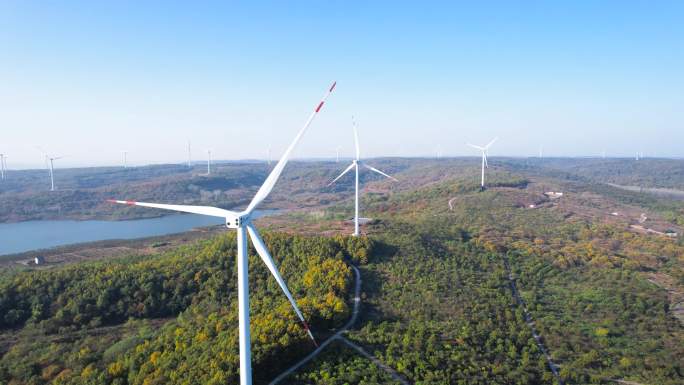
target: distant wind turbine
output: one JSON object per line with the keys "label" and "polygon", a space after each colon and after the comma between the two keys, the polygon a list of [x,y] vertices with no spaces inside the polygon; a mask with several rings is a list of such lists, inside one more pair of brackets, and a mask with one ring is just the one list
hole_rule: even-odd
{"label": "distant wind turbine", "polygon": [[370,170],[395,181],[397,181],[397,179],[373,167],[368,165],[360,160],[360,154],[358,132],[355,121],[352,119],[356,153],[356,157],[352,162],[341,174],[328,184],[328,186],[333,184],[352,169],[355,169],[355,205],[354,228],[353,236],[359,236],[359,165],[362,165]]}
{"label": "distant wind turbine", "polygon": [[190,168],[191,166],[191,143],[189,139],[187,142],[187,167]]}
{"label": "distant wind turbine", "polygon": [[208,154],[207,163],[207,175],[210,175],[211,173],[211,150],[207,150],[207,156]]}
{"label": "distant wind turbine", "polygon": [[122,151],[123,161],[123,168],[126,169],[127,167],[127,157],[128,151]]}
{"label": "distant wind turbine", "polygon": [[488,168],[487,155],[488,150],[491,145],[498,140],[498,136],[484,146],[478,146],[473,144],[467,143],[467,145],[473,148],[480,150],[482,153],[482,161],[481,182],[481,188],[484,189],[485,187],[485,168]]}
{"label": "distant wind turbine", "polygon": [[49,172],[51,188],[50,191],[55,191],[54,176],[54,161],[63,158],[63,156],[57,157],[51,156],[46,153],[42,148],[38,147],[37,147],[44,155],[46,166]]}
{"label": "distant wind turbine", "polygon": [[286,296],[303,325],[308,335],[315,343],[315,339],[270,254],[252,221],[252,215],[257,206],[269,195],[286,165],[292,152],[328,97],[335,87],[334,82],[289,146],[245,210],[241,212],[235,212],[215,207],[160,204],[115,200],[111,202],[177,211],[224,218],[228,228],[237,230],[237,251],[238,297],[239,321],[240,385],[252,385],[250,326],[249,290],[248,275],[248,256],[247,233],[256,251],[275,279]]}
{"label": "distant wind turbine", "polygon": [[4,154],[0,153],[0,176],[2,180],[5,180],[6,174],[6,160],[7,156]]}
{"label": "distant wind turbine", "polygon": [[336,149],[336,163],[339,163],[340,159],[340,151],[341,147],[339,145]]}

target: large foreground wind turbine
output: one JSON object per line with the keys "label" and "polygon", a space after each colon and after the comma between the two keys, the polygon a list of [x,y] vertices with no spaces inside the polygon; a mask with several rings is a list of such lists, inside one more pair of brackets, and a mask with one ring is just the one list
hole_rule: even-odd
{"label": "large foreground wind turbine", "polygon": [[352,162],[340,175],[330,182],[328,186],[333,184],[353,168],[355,169],[355,205],[354,228],[354,236],[359,236],[359,165],[362,165],[372,171],[380,174],[397,182],[397,179],[379,170],[360,161],[360,154],[358,134],[355,121],[353,121],[353,127],[356,151],[356,157]]}
{"label": "large foreground wind turbine", "polygon": [[315,340],[304,318],[278,270],[261,237],[251,221],[251,216],[255,209],[270,193],[287,163],[293,150],[335,87],[334,82],[298,133],[245,210],[241,212],[235,212],[215,207],[162,204],[115,200],[111,202],[185,212],[224,218],[227,228],[237,229],[237,259],[238,281],[239,331],[240,371],[240,385],[252,385],[249,300],[247,238],[248,234],[257,252],[276,280],[297,314],[310,338]]}
{"label": "large foreground wind turbine", "polygon": [[482,153],[482,160],[481,183],[481,188],[484,189],[485,187],[485,168],[488,168],[487,156],[487,152],[489,148],[492,144],[498,140],[498,136],[484,146],[479,146],[468,143],[466,144],[473,148],[480,150]]}

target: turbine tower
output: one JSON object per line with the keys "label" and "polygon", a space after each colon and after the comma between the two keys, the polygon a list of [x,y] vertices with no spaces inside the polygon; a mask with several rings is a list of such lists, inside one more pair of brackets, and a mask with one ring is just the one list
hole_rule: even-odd
{"label": "turbine tower", "polygon": [[51,186],[51,190],[49,191],[53,191],[55,190],[54,177],[54,161],[62,158],[64,157],[51,157],[47,155],[46,156],[46,160],[49,161],[49,170]]}
{"label": "turbine tower", "polygon": [[128,151],[122,151],[123,161],[123,168],[126,169],[127,167],[127,157]]}
{"label": "turbine tower", "polygon": [[339,163],[340,159],[340,151],[341,147],[339,146],[337,146],[336,151],[336,163]]}
{"label": "turbine tower", "polygon": [[187,167],[190,168],[191,168],[191,143],[189,139],[187,142]]}
{"label": "turbine tower", "polygon": [[51,156],[46,153],[41,147],[36,146],[36,148],[44,154],[46,169],[48,170],[50,178],[50,184],[51,186],[50,191],[54,191],[55,189],[54,178],[54,161],[63,158],[63,156],[57,157]]}
{"label": "turbine tower", "polygon": [[480,150],[482,153],[482,160],[481,183],[481,189],[484,190],[485,186],[485,168],[488,168],[487,155],[488,150],[491,145],[498,140],[498,136],[484,146],[479,146],[468,143],[466,144],[473,148]]}
{"label": "turbine tower", "polygon": [[207,163],[207,175],[210,175],[211,173],[211,150],[207,150],[207,156],[208,154]]}
{"label": "turbine tower", "polygon": [[6,174],[6,160],[7,156],[4,154],[0,153],[0,176],[2,180],[5,180]]}
{"label": "turbine tower", "polygon": [[356,152],[356,157],[352,162],[341,174],[328,184],[328,186],[333,184],[353,168],[355,171],[355,205],[354,228],[353,236],[359,236],[359,165],[362,165],[372,171],[380,174],[397,182],[397,179],[373,167],[368,165],[360,160],[360,154],[358,132],[355,122],[352,117],[353,128]]}
{"label": "turbine tower", "polygon": [[111,202],[178,211],[224,218],[227,227],[237,231],[237,252],[239,327],[240,372],[240,385],[252,385],[251,354],[248,270],[248,258],[247,233],[262,260],[274,277],[291,304],[310,338],[316,342],[304,318],[278,270],[256,228],[252,223],[251,217],[256,207],[269,195],[286,165],[293,150],[337,84],[333,83],[309,117],[245,210],[241,212],[235,212],[215,207],[162,204],[115,200]]}

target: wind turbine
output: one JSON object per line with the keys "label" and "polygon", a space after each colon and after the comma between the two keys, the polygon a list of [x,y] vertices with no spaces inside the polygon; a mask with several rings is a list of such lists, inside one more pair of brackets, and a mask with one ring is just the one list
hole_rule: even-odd
{"label": "wind turbine", "polygon": [[49,161],[49,167],[51,186],[51,190],[49,191],[53,191],[55,190],[54,179],[54,161],[63,158],[63,156],[57,157],[51,157],[47,155],[46,156],[46,160]]}
{"label": "wind turbine", "polygon": [[189,139],[187,142],[187,167],[190,168],[191,166],[191,143]]}
{"label": "wind turbine", "polygon": [[336,163],[339,163],[340,159],[340,151],[341,147],[339,146],[337,146],[336,151]]}
{"label": "wind turbine", "polygon": [[127,155],[128,151],[122,151],[123,161],[123,168],[126,169],[127,167]]}
{"label": "wind turbine", "polygon": [[208,154],[207,163],[207,175],[210,175],[211,173],[211,150],[207,150],[207,156]]}
{"label": "wind turbine", "polygon": [[355,169],[355,205],[354,228],[353,236],[359,236],[359,165],[362,165],[372,171],[380,174],[397,182],[397,179],[373,167],[368,165],[360,160],[360,154],[358,132],[355,121],[352,119],[356,152],[356,157],[352,162],[341,174],[328,184],[328,186],[333,184],[353,168]]}
{"label": "wind turbine", "polygon": [[481,189],[485,189],[485,168],[488,168],[487,157],[487,152],[489,148],[492,144],[498,140],[498,136],[484,146],[479,146],[468,143],[466,144],[473,148],[480,150],[482,153],[482,160],[481,183]]}
{"label": "wind turbine", "polygon": [[0,175],[2,180],[5,180],[6,166],[6,160],[7,156],[4,154],[0,153]]}
{"label": "wind turbine", "polygon": [[248,274],[247,233],[260,257],[276,280],[291,304],[309,336],[315,343],[315,339],[288,288],[278,270],[266,246],[251,221],[251,217],[256,207],[269,195],[286,165],[293,150],[337,84],[333,83],[309,117],[245,210],[241,212],[235,212],[215,207],[201,206],[174,205],[114,200],[110,202],[178,211],[224,218],[228,228],[237,230],[237,261],[238,283],[239,332],[240,368],[240,385],[252,385],[251,354]]}
{"label": "wind turbine", "polygon": [[54,179],[54,161],[63,158],[63,156],[57,157],[49,156],[42,148],[37,146],[36,148],[44,154],[45,161],[46,167],[49,172],[51,187],[50,191],[54,191],[55,190]]}

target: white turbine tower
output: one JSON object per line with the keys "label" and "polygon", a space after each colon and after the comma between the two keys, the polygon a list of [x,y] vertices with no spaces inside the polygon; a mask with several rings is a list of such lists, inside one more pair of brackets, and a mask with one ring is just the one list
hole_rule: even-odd
{"label": "white turbine tower", "polygon": [[126,169],[127,167],[127,157],[128,151],[122,151],[123,163],[123,168]]}
{"label": "white turbine tower", "polygon": [[54,178],[54,161],[63,158],[63,156],[57,157],[51,156],[46,153],[41,147],[36,146],[36,148],[44,154],[46,168],[49,172],[51,188],[50,191],[54,191],[55,189]]}
{"label": "white turbine tower", "polygon": [[207,175],[210,175],[211,173],[211,150],[207,150],[207,156],[208,154],[207,163]]}
{"label": "white turbine tower", "polygon": [[340,159],[340,151],[341,147],[339,146],[337,146],[336,151],[336,163],[339,163]]}
{"label": "white turbine tower", "polygon": [[239,333],[240,367],[240,385],[252,385],[251,354],[250,329],[247,238],[248,234],[257,252],[274,277],[291,304],[309,336],[315,342],[314,337],[296,303],[285,283],[257,230],[251,222],[251,217],[256,207],[269,195],[288,161],[293,150],[335,87],[334,82],[298,133],[245,210],[241,212],[235,212],[215,207],[159,204],[116,200],[111,202],[178,211],[224,218],[227,228],[237,229],[237,259],[238,281]]}
{"label": "white turbine tower", "polygon": [[6,174],[6,160],[7,156],[4,154],[0,153],[0,176],[2,180],[5,180]]}
{"label": "white turbine tower", "polygon": [[488,150],[491,145],[498,140],[498,136],[484,146],[479,146],[468,143],[466,144],[473,148],[480,150],[482,153],[482,160],[481,183],[481,188],[484,189],[485,187],[485,168],[488,168],[487,155]]}
{"label": "white turbine tower", "polygon": [[187,167],[190,168],[191,166],[191,143],[189,139],[187,142]]}
{"label": "white turbine tower", "polygon": [[50,176],[51,188],[50,192],[55,190],[54,177],[54,161],[62,158],[64,157],[51,157],[47,155],[46,156],[46,160],[49,161],[49,170]]}
{"label": "white turbine tower", "polygon": [[354,122],[352,117],[354,135],[356,152],[356,157],[352,162],[341,174],[328,184],[328,186],[333,184],[353,168],[355,169],[355,205],[354,228],[353,236],[359,236],[359,165],[362,165],[372,171],[380,174],[397,182],[397,179],[373,167],[366,164],[360,160],[360,154],[358,133],[355,121]]}

